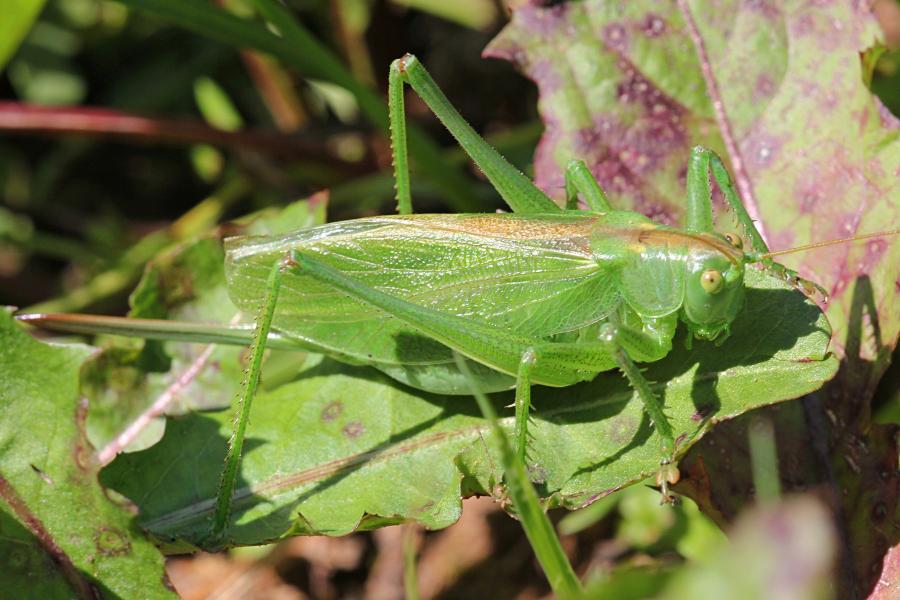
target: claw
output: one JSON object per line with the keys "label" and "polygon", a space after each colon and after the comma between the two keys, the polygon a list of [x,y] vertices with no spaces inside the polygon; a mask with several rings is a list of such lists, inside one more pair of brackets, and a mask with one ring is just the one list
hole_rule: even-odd
{"label": "claw", "polygon": [[662,495],[661,502],[662,505],[669,504],[675,504],[678,498],[670,493],[669,486],[677,483],[680,479],[680,474],[677,465],[665,459],[661,464],[661,467],[657,474],[656,482],[660,489]]}

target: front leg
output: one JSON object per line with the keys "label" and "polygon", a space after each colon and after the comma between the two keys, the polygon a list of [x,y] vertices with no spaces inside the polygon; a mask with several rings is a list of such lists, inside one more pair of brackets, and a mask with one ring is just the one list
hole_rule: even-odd
{"label": "front leg", "polygon": [[[811,298],[828,301],[828,292],[817,284],[802,278],[795,272],[775,262],[769,257],[765,256],[770,250],[745,208],[736,191],[732,180],[721,158],[712,150],[699,146],[693,148],[688,168],[687,181],[688,202],[687,211],[687,230],[708,233],[713,232],[712,221],[712,189],[709,174],[711,172],[721,191],[726,202],[734,212],[737,219],[751,243],[752,253],[745,254],[749,262],[761,262],[766,271],[789,284]],[[743,246],[741,240],[729,238],[730,242],[739,247]]]}
{"label": "front leg", "polygon": [[688,167],[687,180],[687,203],[686,226],[689,231],[712,233],[713,229],[711,172],[724,196],[725,201],[734,212],[737,219],[750,241],[753,250],[760,254],[768,252],[768,247],[754,224],[736,191],[732,180],[722,160],[714,151],[697,145],[692,149]]}

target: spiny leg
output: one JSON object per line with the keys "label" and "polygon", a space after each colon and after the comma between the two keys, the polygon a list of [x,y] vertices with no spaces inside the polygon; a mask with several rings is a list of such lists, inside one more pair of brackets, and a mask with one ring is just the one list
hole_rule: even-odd
{"label": "spiny leg", "polygon": [[730,175],[721,158],[711,150],[706,150],[709,154],[711,170],[714,177],[723,193],[725,200],[734,212],[736,218],[746,234],[750,239],[753,250],[757,252],[768,252],[768,247],[738,195]]}
{"label": "spiny leg", "polygon": [[[756,255],[768,253],[769,249],[738,196],[730,176],[720,157],[712,151],[708,151],[710,156],[710,162],[712,173],[723,192],[725,199],[735,212],[738,220],[751,240],[751,245]],[[800,277],[796,271],[787,268],[769,258],[762,258],[758,260],[770,274],[780,278],[809,297],[819,296],[823,302],[828,302],[828,292],[818,284]],[[751,256],[751,260],[757,257]]]}
{"label": "spiny leg", "polygon": [[412,214],[412,205],[409,174],[407,140],[402,76],[399,69],[395,67],[396,61],[390,67],[388,82],[388,96],[392,157],[393,164],[398,214]]}
{"label": "spiny leg", "polygon": [[265,288],[265,299],[256,320],[256,325],[250,350],[249,364],[239,397],[237,409],[233,422],[233,431],[229,442],[216,500],[216,504],[209,538],[212,543],[217,544],[221,542],[230,517],[232,503],[252,401],[258,386],[266,345],[278,298],[283,273],[288,265],[288,261],[280,261],[274,265],[269,274]]}
{"label": "spiny leg", "polygon": [[405,125],[397,126],[404,119],[402,98],[402,83],[408,83],[457,140],[461,146],[483,172],[514,212],[529,213],[553,213],[561,210],[557,205],[474,131],[452,105],[416,57],[408,54],[392,63],[388,83],[393,85],[389,93],[393,151],[395,155],[395,177],[397,181],[398,203],[401,207],[409,205],[403,194],[409,194],[408,160],[403,135],[393,133],[397,131],[405,131]]}
{"label": "spiny leg", "polygon": [[579,192],[590,210],[598,212],[608,212],[613,210],[607,197],[589,169],[582,160],[572,160],[567,167],[565,175],[566,206],[567,210],[577,209],[578,196]]}
{"label": "spiny leg", "polygon": [[642,401],[647,412],[661,438],[661,448],[662,458],[657,476],[657,483],[661,489],[664,503],[673,501],[667,486],[678,482],[680,475],[674,460],[675,442],[673,430],[663,410],[663,403],[653,392],[649,383],[626,351],[626,346],[645,341],[638,339],[639,334],[627,328],[608,323],[601,327],[599,338]]}
{"label": "spiny leg", "polygon": [[692,149],[687,176],[688,208],[687,213],[687,230],[708,233],[713,232],[712,215],[712,191],[710,171],[718,184],[727,203],[734,212],[739,223],[750,240],[753,251],[760,253],[768,252],[768,247],[751,219],[738,195],[732,180],[721,158],[712,150],[697,145]]}
{"label": "spiny leg", "polygon": [[527,348],[521,356],[516,382],[515,405],[515,424],[516,454],[521,463],[526,464],[527,452],[527,431],[531,402],[531,375],[537,360],[536,354],[532,348]]}

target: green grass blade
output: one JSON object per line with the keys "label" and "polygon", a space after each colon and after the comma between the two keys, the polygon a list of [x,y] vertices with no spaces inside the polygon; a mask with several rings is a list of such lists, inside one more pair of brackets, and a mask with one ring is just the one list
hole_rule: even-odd
{"label": "green grass blade", "polygon": [[19,0],[8,3],[5,7],[3,19],[0,19],[0,72],[4,68],[15,52],[37,18],[46,0]]}
{"label": "green grass blade", "polygon": [[[255,0],[254,3],[261,14],[279,30],[281,36],[274,34],[260,23],[238,17],[209,3],[192,0],[173,2],[169,0],[117,0],[122,4],[149,12],[192,31],[232,46],[252,48],[264,52],[297,69],[305,76],[322,79],[342,86],[353,94],[366,118],[387,135],[390,130],[387,107],[378,93],[357,80],[336,55],[319,42],[282,6],[273,0]],[[441,191],[453,209],[463,212],[477,211],[479,207],[475,201],[471,186],[457,169],[448,169],[438,147],[417,129],[410,128],[408,134],[411,153],[419,166]]]}
{"label": "green grass blade", "polygon": [[555,594],[560,598],[573,598],[581,593],[581,585],[563,550],[552,524],[541,506],[538,495],[528,476],[525,464],[519,460],[505,432],[500,425],[494,407],[485,395],[479,389],[465,362],[458,353],[454,353],[456,362],[460,370],[468,375],[472,384],[472,392],[476,399],[480,409],[490,426],[500,450],[506,475],[508,489],[523,528]]}
{"label": "green grass blade", "polygon": [[768,419],[760,417],[753,421],[748,431],[753,479],[757,501],[770,503],[778,501],[781,493],[780,486],[777,451],[774,426]]}
{"label": "green grass blade", "polygon": [[403,528],[403,573],[404,591],[406,600],[420,600],[420,596],[418,588],[417,563],[418,527],[415,523],[407,523]]}

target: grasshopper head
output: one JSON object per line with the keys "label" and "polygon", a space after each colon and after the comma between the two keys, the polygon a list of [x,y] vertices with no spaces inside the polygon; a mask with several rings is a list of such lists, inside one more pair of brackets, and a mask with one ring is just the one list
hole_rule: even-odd
{"label": "grasshopper head", "polygon": [[684,300],[681,312],[681,318],[686,324],[694,337],[720,343],[728,337],[730,325],[741,309],[744,301],[744,277],[743,254],[738,246],[725,251],[721,245],[717,243],[717,247],[709,246],[695,249],[691,252],[687,265]]}

